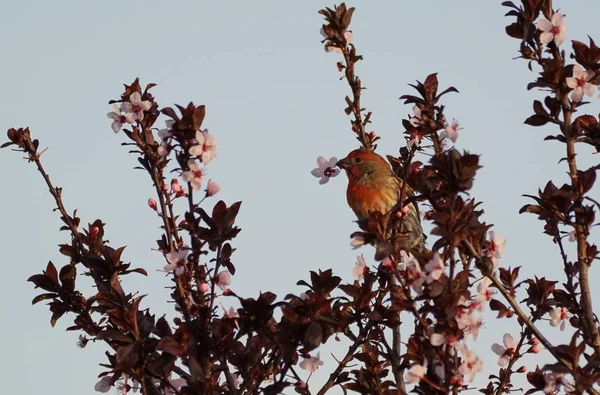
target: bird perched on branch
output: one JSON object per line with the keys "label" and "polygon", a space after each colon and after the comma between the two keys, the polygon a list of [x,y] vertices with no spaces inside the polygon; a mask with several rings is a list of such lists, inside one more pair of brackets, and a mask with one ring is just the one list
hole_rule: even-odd
{"label": "bird perched on branch", "polygon": [[[337,166],[345,170],[348,177],[347,202],[356,215],[362,228],[372,213],[377,211],[383,215],[387,222],[391,217],[391,226],[387,227],[385,237],[389,239],[393,236],[401,249],[413,254],[416,258],[425,257],[431,253],[426,248],[424,243],[425,239],[421,225],[421,219],[416,201],[407,202],[409,198],[413,196],[413,192],[408,185],[403,186],[403,181],[395,175],[387,161],[376,153],[361,148],[352,151],[344,158],[337,162]],[[385,243],[377,242],[376,258],[381,259],[392,251],[382,251],[382,247]],[[404,202],[400,208],[400,200]],[[405,198],[400,199],[403,193]]]}

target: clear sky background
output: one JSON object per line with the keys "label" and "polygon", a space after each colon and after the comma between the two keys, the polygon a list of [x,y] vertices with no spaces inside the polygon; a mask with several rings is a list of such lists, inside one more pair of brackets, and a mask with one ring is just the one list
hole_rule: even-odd
{"label": "clear sky background", "polygon": [[[191,102],[208,106],[204,125],[219,139],[218,156],[209,166],[209,177],[221,183],[220,198],[227,202],[244,201],[237,223],[244,229],[233,245],[238,248],[233,258],[238,270],[231,287],[240,295],[256,296],[260,290],[273,290],[279,297],[304,291],[294,284],[313,270],[331,268],[349,282],[357,253],[349,248],[349,234],[355,230],[354,217],[345,202],[346,181],[342,175],[321,187],[310,174],[318,155],[342,157],[357,145],[343,110],[349,89],[334,66],[339,55],[325,53],[320,42],[321,8],[334,5],[323,1],[210,2],[206,1],[51,2],[22,0],[3,4],[0,20],[2,67],[0,75],[0,128],[29,126],[43,147],[50,146],[43,160],[54,183],[64,188],[64,201],[70,210],[77,208],[84,224],[101,217],[113,247],[127,245],[123,258],[149,271],[149,277],[129,276],[123,286],[149,295],[144,301],[158,317],[173,310],[166,302],[168,280],[157,270],[165,266],[161,255],[151,251],[159,234],[160,221],[145,204],[153,191],[146,173],[131,170],[138,162],[120,144],[126,136],[111,132],[107,101],[121,94],[123,83],[131,83],[136,76],[159,85],[152,91],[161,106]],[[378,152],[394,154],[403,143],[401,121],[411,110],[397,99],[412,90],[406,85],[437,71],[442,88],[453,84],[461,93],[446,96],[447,116],[458,120],[463,128],[456,146],[482,155],[473,195],[484,202],[485,220],[508,239],[503,266],[523,266],[522,274],[564,279],[557,251],[533,216],[518,215],[519,208],[528,201],[520,195],[534,192],[552,177],[559,184],[567,180],[564,164],[556,165],[564,150],[557,142],[540,143],[545,135],[557,132],[551,127],[533,128],[523,124],[540,92],[528,92],[525,84],[536,77],[517,56],[519,41],[504,34],[506,8],[498,1],[465,0],[459,1],[407,1],[351,2],[357,8],[352,25],[358,52],[366,57],[356,70],[367,88],[362,104],[374,112],[372,129],[382,136]],[[38,293],[26,279],[44,268],[49,259],[60,267],[67,262],[55,246],[69,240],[69,234],[57,232],[60,222],[42,179],[16,152],[0,151],[1,185],[0,242],[4,272],[0,277],[2,370],[3,393],[76,395],[93,393],[105,346],[91,343],[84,351],[76,347],[77,333],[63,331],[73,322],[70,316],[62,318],[53,330],[49,324],[50,315],[43,303],[31,308],[30,301]],[[568,39],[600,38],[598,1],[555,2],[567,15]],[[483,331],[473,348],[484,360],[483,380],[499,369],[489,347],[507,331],[518,334],[515,321],[497,321],[487,313]],[[346,348],[331,339],[320,351],[326,362],[309,384],[315,389],[335,366],[329,354],[342,356]],[[568,336],[545,323],[540,325],[553,341],[568,342]],[[599,158],[584,148],[578,158],[585,167],[596,164]],[[597,283],[599,269],[592,267],[592,282]],[[361,251],[372,265],[372,249]],[[598,113],[596,98],[587,111]],[[599,292],[594,292],[594,303],[600,307]]]}

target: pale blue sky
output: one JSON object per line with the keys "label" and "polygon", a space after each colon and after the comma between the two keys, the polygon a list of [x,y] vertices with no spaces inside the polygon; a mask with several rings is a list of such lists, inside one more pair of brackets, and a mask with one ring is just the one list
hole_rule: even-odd
{"label": "pale blue sky", "polygon": [[[123,258],[148,270],[149,277],[129,276],[124,287],[149,294],[144,303],[158,316],[170,312],[164,275],[155,270],[165,265],[160,255],[150,250],[159,234],[159,221],[145,205],[153,190],[145,173],[130,170],[137,163],[110,128],[108,100],[120,96],[122,85],[140,76],[142,83],[158,83],[153,92],[162,106],[191,101],[208,106],[205,125],[219,140],[218,157],[210,164],[209,176],[222,184],[221,198],[229,202],[243,200],[239,223],[243,230],[235,241],[237,270],[232,286],[239,295],[256,296],[259,290],[272,290],[281,298],[288,292],[303,292],[294,284],[311,270],[331,268],[349,282],[357,253],[348,244],[354,217],[345,202],[345,181],[342,175],[323,187],[310,174],[318,155],[341,157],[357,146],[343,110],[347,86],[336,69],[337,54],[325,54],[319,41],[322,18],[316,11],[333,3],[314,1],[211,2],[205,1],[52,2],[23,0],[3,3],[0,19],[0,51],[3,55],[0,79],[0,121],[2,129],[27,125],[49,150],[42,158],[54,183],[63,188],[68,209],[78,208],[83,224],[101,217],[113,246],[128,245]],[[403,142],[401,120],[411,110],[397,99],[410,91],[406,84],[437,71],[442,86],[454,85],[461,93],[446,96],[447,116],[459,120],[463,128],[456,146],[482,155],[473,195],[484,202],[485,217],[508,241],[503,266],[523,266],[521,273],[563,279],[557,252],[533,216],[519,216],[518,209],[527,202],[520,194],[533,193],[551,177],[558,183],[566,181],[563,165],[557,165],[563,147],[556,143],[538,144],[545,135],[556,132],[549,127],[535,129],[522,124],[539,93],[526,91],[526,83],[536,77],[521,60],[514,60],[519,43],[504,34],[506,9],[498,1],[464,0],[460,1],[390,1],[349,3],[357,8],[352,26],[358,51],[366,57],[356,70],[367,88],[362,103],[373,112],[373,128],[382,138],[379,152],[394,154]],[[3,322],[0,341],[5,363],[0,373],[4,393],[80,395],[93,392],[105,348],[97,343],[82,351],[75,346],[77,334],[63,331],[73,320],[67,316],[52,330],[47,309],[43,304],[31,308],[30,301],[38,292],[25,279],[43,269],[49,259],[61,266],[66,263],[55,247],[70,238],[57,230],[60,224],[43,182],[32,166],[19,159],[20,155],[3,149],[0,154],[3,211],[0,230],[5,271],[0,280]],[[586,33],[600,40],[597,0],[564,2],[569,39],[586,40]],[[475,349],[485,360],[483,378],[498,370],[489,347],[508,329],[516,333],[516,322],[495,322],[490,314]],[[310,383],[314,389],[334,367],[330,353],[340,356],[346,349],[330,340],[321,351],[326,363]],[[598,162],[586,148],[578,158],[588,166]],[[541,328],[558,342],[559,332],[542,322]],[[372,249],[362,251],[372,264]],[[592,268],[592,279],[598,279],[597,268]]]}

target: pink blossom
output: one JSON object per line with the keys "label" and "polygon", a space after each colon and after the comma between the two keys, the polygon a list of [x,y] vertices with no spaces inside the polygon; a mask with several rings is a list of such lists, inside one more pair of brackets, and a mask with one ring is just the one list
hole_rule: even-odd
{"label": "pink blossom", "polygon": [[503,337],[503,342],[504,346],[497,343],[492,344],[492,351],[499,356],[498,363],[499,367],[506,367],[514,354],[516,348],[518,344],[510,334],[506,333]]}
{"label": "pink blossom", "polygon": [[413,130],[410,134],[410,139],[407,145],[408,150],[413,148],[413,146],[419,146],[421,141],[423,137],[421,133],[417,130]]}
{"label": "pink blossom", "polygon": [[329,180],[329,178],[337,176],[341,171],[335,166],[338,161],[336,157],[332,157],[328,160],[322,156],[317,157],[317,168],[313,169],[311,173],[314,177],[320,178],[319,183],[320,185],[326,184]]}
{"label": "pink blossom", "polygon": [[231,278],[231,274],[227,271],[221,271],[216,277],[216,284],[222,291],[226,291],[231,283],[232,282]]}
{"label": "pink blossom", "polygon": [[455,318],[459,329],[464,329],[476,323],[478,319],[473,313],[473,311],[475,308],[474,304],[468,299],[461,295],[457,302]]}
{"label": "pink blossom", "polygon": [[422,291],[424,281],[425,283],[426,277],[424,273],[423,273],[417,260],[413,258],[405,262],[407,272],[410,272],[412,278],[410,282],[411,287],[415,293],[420,294]]}
{"label": "pink blossom", "polygon": [[205,293],[207,293],[208,292],[210,288],[208,283],[204,282],[199,285],[199,291]]}
{"label": "pink blossom", "polygon": [[550,311],[550,318],[551,316],[550,325],[555,327],[560,325],[560,331],[564,331],[566,324],[568,320],[572,315],[566,307],[556,308]]}
{"label": "pink blossom", "polygon": [[206,192],[206,196],[209,197],[216,195],[220,190],[220,186],[217,182],[210,180],[208,181],[207,186],[205,192]]}
{"label": "pink blossom", "polygon": [[161,144],[157,149],[157,152],[160,157],[161,160],[164,160],[170,152],[172,147],[171,146],[166,140],[163,140]]}
{"label": "pink blossom", "polygon": [[494,289],[490,289],[490,285],[492,284],[492,280],[487,277],[483,277],[478,285],[477,290],[477,294],[474,300],[476,307],[477,311],[483,312],[487,303],[491,300],[492,296],[498,292]]}
{"label": "pink blossom", "polygon": [[487,250],[488,255],[498,258],[501,258],[505,248],[506,241],[504,237],[500,235],[496,235],[495,231],[489,231],[490,241]]}
{"label": "pink blossom", "polygon": [[544,375],[546,385],[543,389],[544,393],[556,394],[564,385],[564,391],[568,393],[576,391],[573,385],[564,375],[564,373],[549,372]]}
{"label": "pink blossom", "polygon": [[571,100],[574,102],[581,102],[584,94],[590,97],[594,94],[595,86],[588,82],[594,75],[594,71],[584,71],[580,65],[576,64],[573,69],[573,77],[566,77],[566,83],[569,88],[574,89],[571,93]]}
{"label": "pink blossom", "polygon": [[569,239],[568,237],[569,242],[573,242],[577,241],[577,235],[575,230],[572,230],[569,234]]}
{"label": "pink blossom", "polygon": [[151,107],[151,102],[146,100],[144,101],[141,100],[141,94],[138,92],[133,92],[129,98],[129,102],[125,102],[121,103],[121,110],[128,113],[126,116],[127,122],[131,124],[137,120],[142,121],[144,117],[144,111],[148,111]]}
{"label": "pink blossom", "polygon": [[418,266],[419,264],[417,259],[411,254],[401,249],[400,254],[400,261],[399,270],[406,270],[407,267],[412,266]]}
{"label": "pink blossom", "polygon": [[197,145],[192,146],[189,150],[189,154],[195,156],[200,159],[203,164],[206,165],[213,159],[215,158],[217,154],[216,150],[217,144],[217,139],[210,134],[207,129],[203,131],[197,131],[195,137]]}
{"label": "pink blossom", "polygon": [[175,178],[171,180],[171,190],[176,194],[180,192],[182,188],[178,182],[179,181]]}
{"label": "pink blossom", "polygon": [[542,351],[542,347],[540,345],[540,341],[535,337],[533,337],[530,342],[531,346],[528,352],[536,354]]}
{"label": "pink blossom", "polygon": [[300,368],[301,368],[308,371],[312,373],[316,371],[319,367],[323,365],[323,363],[320,359],[320,353],[316,353],[318,354],[314,357],[304,358],[300,363]]}
{"label": "pink blossom", "polygon": [[139,384],[136,380],[132,379],[131,380],[131,385],[128,384],[129,379],[129,375],[124,373],[120,380],[122,380],[115,383],[116,385],[117,391],[121,393],[123,395],[127,395],[127,393],[131,390],[135,394],[138,390]]}
{"label": "pink blossom", "polygon": [[489,234],[490,240],[487,249],[487,253],[488,257],[490,257],[493,262],[495,269],[499,267],[500,263],[499,259],[500,259],[505,249],[506,241],[504,237],[500,235],[496,235],[495,231],[490,231]]}
{"label": "pink blossom", "polygon": [[180,197],[188,195],[187,194],[187,190],[180,185],[177,179],[176,180],[175,178],[171,180],[171,191],[175,193],[176,197]]}
{"label": "pink blossom", "polygon": [[452,347],[453,346],[457,343],[459,339],[457,336],[449,334],[437,333],[433,333],[430,337],[430,342],[432,346],[438,346],[447,345]]}
{"label": "pink blossom", "polygon": [[463,328],[465,334],[465,338],[469,335],[473,336],[473,340],[477,340],[478,335],[480,329],[482,325],[482,321],[479,317],[478,319],[474,314],[470,314],[466,317],[468,318],[468,322],[467,326]]}
{"label": "pink blossom", "polygon": [[350,31],[345,31],[344,33],[344,37],[349,45],[351,43],[354,41],[354,37],[352,32]]}
{"label": "pink blossom", "polygon": [[455,143],[458,138],[458,130],[460,130],[459,123],[455,120],[453,120],[452,124],[447,124],[445,127],[444,131],[442,131],[441,136],[442,139],[448,139]]}
{"label": "pink blossom", "polygon": [[105,376],[100,379],[100,381],[96,383],[94,387],[95,391],[103,393],[109,392],[112,386],[111,381],[111,376]]}
{"label": "pink blossom", "polygon": [[199,167],[194,160],[189,160],[188,163],[189,170],[182,173],[182,179],[187,182],[191,183],[193,190],[199,190],[204,177],[204,170]]}
{"label": "pink blossom", "polygon": [[540,38],[540,42],[543,44],[548,44],[553,40],[558,47],[565,41],[567,30],[567,26],[563,19],[564,15],[560,13],[555,13],[550,20],[543,18],[540,19],[537,24],[537,28],[541,31]]}
{"label": "pink blossom", "polygon": [[357,280],[360,281],[364,278],[364,274],[366,267],[366,263],[364,258],[363,255],[361,255],[357,257],[357,260],[356,265],[354,268],[352,272],[353,277]]}
{"label": "pink blossom", "polygon": [[166,256],[168,263],[163,269],[168,272],[173,272],[176,276],[180,276],[184,273],[187,262],[187,257],[189,253],[189,249],[180,249],[180,250],[167,253]]}
{"label": "pink blossom", "polygon": [[474,353],[465,346],[461,350],[462,357],[463,363],[459,366],[458,370],[463,376],[468,377],[471,382],[474,380],[475,376],[478,372],[482,371],[483,365],[483,361]]}
{"label": "pink blossom", "polygon": [[152,210],[156,211],[157,209],[157,203],[155,199],[151,198],[149,198],[148,201],[148,205]]}
{"label": "pink blossom", "polygon": [[443,273],[445,268],[444,263],[439,254],[436,251],[431,261],[426,264],[424,268],[428,273],[426,279],[427,285],[435,281],[438,281]]}
{"label": "pink blossom", "polygon": [[111,127],[114,132],[117,133],[121,130],[123,124],[127,122],[126,116],[122,114],[120,108],[115,104],[112,105],[113,111],[108,113],[107,117],[113,120]]}
{"label": "pink blossom", "polygon": [[412,384],[420,382],[420,380],[424,378],[426,374],[427,370],[427,360],[423,365],[419,364],[415,364],[411,366],[410,370],[406,371],[405,375],[405,379],[407,383],[412,383]]}
{"label": "pink blossom", "polygon": [[412,109],[413,113],[413,117],[410,117],[409,121],[412,126],[416,128],[423,124],[421,108],[417,105],[415,104]]}

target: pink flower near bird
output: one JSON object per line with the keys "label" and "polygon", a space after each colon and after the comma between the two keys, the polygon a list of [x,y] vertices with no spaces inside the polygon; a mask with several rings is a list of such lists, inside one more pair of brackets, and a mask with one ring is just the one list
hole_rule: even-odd
{"label": "pink flower near bird", "polygon": [[336,157],[332,157],[328,160],[322,156],[317,157],[317,168],[313,169],[310,174],[320,179],[318,183],[322,185],[327,183],[331,177],[337,176],[341,171],[335,166],[338,161]]}

